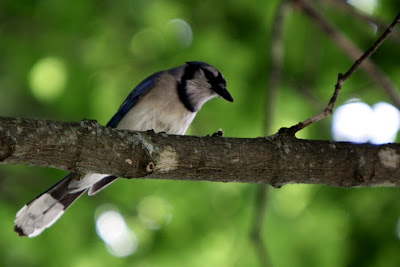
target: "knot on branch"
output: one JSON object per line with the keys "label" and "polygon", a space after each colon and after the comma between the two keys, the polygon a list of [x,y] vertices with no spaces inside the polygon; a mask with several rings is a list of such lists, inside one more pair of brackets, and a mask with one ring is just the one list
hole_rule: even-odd
{"label": "knot on branch", "polygon": [[324,109],[324,114],[325,116],[329,116],[332,115],[333,111],[333,107],[328,107]]}
{"label": "knot on branch", "polygon": [[270,137],[268,137],[269,140],[273,142],[277,150],[284,153],[285,154],[289,154],[290,152],[290,146],[293,141],[297,140],[297,139],[291,131],[293,130],[290,128],[281,128],[278,132],[278,134],[276,134]]}
{"label": "knot on branch", "polygon": [[209,134],[205,136],[208,137],[223,137],[224,135],[224,134],[223,130],[219,129],[221,130],[218,130],[218,132],[214,132],[213,134],[209,135]]}
{"label": "knot on branch", "polygon": [[304,128],[304,126],[302,122],[299,123],[289,128],[285,127],[280,128],[277,134],[277,135],[281,136],[285,136],[293,138],[295,138],[295,134],[299,131]]}
{"label": "knot on branch", "polygon": [[338,73],[338,82],[337,82],[340,87],[342,86],[344,81],[346,78],[346,76],[344,74],[340,73]]}
{"label": "knot on branch", "polygon": [[151,161],[151,163],[150,161],[146,167],[146,172],[150,174],[151,173],[154,171],[155,167],[155,163]]}

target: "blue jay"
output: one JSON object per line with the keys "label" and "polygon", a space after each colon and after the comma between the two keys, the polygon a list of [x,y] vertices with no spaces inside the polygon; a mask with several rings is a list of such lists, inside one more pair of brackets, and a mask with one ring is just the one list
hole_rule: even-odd
{"label": "blue jay", "polygon": [[[213,98],[219,96],[233,103],[233,98],[226,89],[226,82],[223,76],[215,67],[203,62],[193,61],[171,69],[155,73],[144,80],[130,93],[117,112],[106,125],[113,128],[141,131],[150,130],[172,134],[183,135],[204,103]],[[20,209],[16,215],[15,224],[15,231],[22,236],[35,237],[56,222],[68,207],[86,191],[91,195],[95,194],[113,182],[117,177],[104,174],[88,173],[81,180],[73,177],[80,174],[72,173]]]}

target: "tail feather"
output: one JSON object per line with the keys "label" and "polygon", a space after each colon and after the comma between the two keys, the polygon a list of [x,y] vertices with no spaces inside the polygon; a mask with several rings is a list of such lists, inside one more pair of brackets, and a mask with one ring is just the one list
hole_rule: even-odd
{"label": "tail feather", "polygon": [[90,195],[98,192],[103,188],[112,183],[117,177],[104,174],[95,174],[91,173],[86,175],[81,179],[74,179],[74,174],[70,174],[63,179],[48,190],[37,197],[20,209],[17,214],[14,222],[15,226],[14,230],[21,236],[33,237],[38,235],[47,228],[56,222],[69,206],[81,196],[85,192],[89,190]]}
{"label": "tail feather", "polygon": [[108,186],[118,178],[119,177],[111,176],[106,176],[97,182],[92,185],[89,190],[88,193],[89,196],[96,194],[100,191],[104,189],[104,188]]}
{"label": "tail feather", "polygon": [[38,235],[44,230],[54,224],[57,220],[71,204],[88,189],[84,189],[80,191],[70,193],[68,186],[71,181],[71,177],[67,176],[57,184],[27,204],[21,209],[17,213],[15,221],[14,220],[15,226],[14,230],[21,236],[34,237]]}

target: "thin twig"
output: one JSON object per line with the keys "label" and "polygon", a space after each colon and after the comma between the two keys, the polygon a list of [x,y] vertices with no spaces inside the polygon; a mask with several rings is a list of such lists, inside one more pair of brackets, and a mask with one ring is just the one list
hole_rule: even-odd
{"label": "thin twig", "polygon": [[[306,14],[315,21],[318,26],[336,42],[338,46],[342,48],[353,60],[357,60],[362,54],[363,56],[363,51],[358,48],[344,35],[339,31],[328,21],[311,6],[306,2],[302,0],[294,0],[303,11]],[[396,107],[400,109],[400,98],[397,92],[398,90],[394,84],[390,80],[369,58],[366,58],[364,63],[361,67],[374,81],[382,87],[386,93],[391,99]],[[389,34],[394,29],[391,27]],[[388,31],[386,30],[384,34]]]}
{"label": "thin twig", "polygon": [[[390,34],[393,30],[400,22],[400,12],[396,17],[393,22],[385,31],[374,44],[374,45],[365,52],[361,57],[357,59],[348,71],[344,74],[339,73],[337,83],[336,83],[334,92],[326,108],[320,113],[315,116],[308,119],[298,124],[293,126],[288,129],[282,129],[282,130],[291,134],[292,135],[311,124],[320,120],[332,114],[333,109],[336,101],[338,97],[344,81],[348,79],[360,66],[364,62],[368,60],[368,59],[377,49]],[[391,96],[397,107],[400,108],[400,100],[395,92],[390,93]],[[311,11],[314,12],[309,6],[305,5],[302,9],[307,13],[313,16],[320,16],[316,13],[310,13]],[[322,24],[324,28],[328,25]],[[297,0],[296,2],[305,2]],[[329,32],[331,29],[329,27]]]}

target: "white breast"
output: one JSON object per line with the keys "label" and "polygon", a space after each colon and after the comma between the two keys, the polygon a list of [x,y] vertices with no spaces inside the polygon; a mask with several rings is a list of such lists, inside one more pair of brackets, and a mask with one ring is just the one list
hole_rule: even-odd
{"label": "white breast", "polygon": [[126,114],[120,122],[117,127],[119,129],[138,130],[136,131],[154,130],[156,132],[165,132],[171,134],[183,135],[195,117],[196,113],[188,111],[180,101],[176,88],[167,85],[175,84],[176,82],[175,78],[171,75],[167,75],[163,80],[158,82],[157,86],[140,99],[136,105]]}

